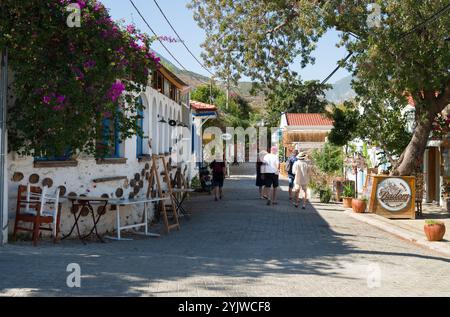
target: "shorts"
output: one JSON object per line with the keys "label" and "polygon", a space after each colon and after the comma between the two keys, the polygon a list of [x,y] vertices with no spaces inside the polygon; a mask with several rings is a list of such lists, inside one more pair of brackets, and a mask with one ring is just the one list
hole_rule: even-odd
{"label": "shorts", "polygon": [[212,183],[212,187],[216,187],[223,188],[224,184],[224,179],[223,177],[221,178],[218,177],[216,178],[213,177]]}
{"label": "shorts", "polygon": [[295,175],[288,175],[289,183],[289,188],[292,189],[294,188],[295,184],[294,185],[295,179]]}
{"label": "shorts", "polygon": [[271,187],[275,188],[279,187],[279,175],[275,174],[265,174],[265,186],[270,188]]}
{"label": "shorts", "polygon": [[300,191],[301,190],[305,193],[307,193],[307,185],[297,185],[295,188],[296,191]]}

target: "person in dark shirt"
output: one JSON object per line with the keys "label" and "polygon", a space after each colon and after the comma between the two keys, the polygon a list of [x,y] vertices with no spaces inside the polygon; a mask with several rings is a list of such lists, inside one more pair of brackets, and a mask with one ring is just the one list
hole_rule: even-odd
{"label": "person in dark shirt", "polygon": [[226,165],[224,161],[220,161],[214,160],[210,165],[212,172],[213,177],[212,184],[215,200],[216,201],[223,198],[223,188],[226,171]]}

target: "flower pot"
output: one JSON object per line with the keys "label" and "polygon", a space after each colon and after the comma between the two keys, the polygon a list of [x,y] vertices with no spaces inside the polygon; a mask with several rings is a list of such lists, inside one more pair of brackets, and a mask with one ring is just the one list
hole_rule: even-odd
{"label": "flower pot", "polygon": [[446,230],[445,224],[441,223],[437,223],[435,224],[425,224],[424,226],[424,230],[428,240],[431,241],[442,241],[445,234]]}
{"label": "flower pot", "polygon": [[343,200],[343,207],[346,208],[352,208],[352,202],[353,198],[349,197],[351,198],[348,198],[344,197]]}
{"label": "flower pot", "polygon": [[359,213],[363,213],[366,211],[366,207],[367,205],[365,200],[355,199],[353,199],[352,202],[352,208],[354,212]]}

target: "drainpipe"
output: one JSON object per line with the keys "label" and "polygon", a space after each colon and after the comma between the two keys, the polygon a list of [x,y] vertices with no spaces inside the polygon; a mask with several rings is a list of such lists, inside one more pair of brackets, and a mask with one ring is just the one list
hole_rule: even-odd
{"label": "drainpipe", "polygon": [[0,83],[0,227],[0,246],[7,243],[8,224],[7,199],[7,193],[6,170],[6,163],[5,165],[7,151],[6,146],[7,139],[6,134],[6,114],[7,100],[8,70],[7,49],[3,49],[1,52]]}

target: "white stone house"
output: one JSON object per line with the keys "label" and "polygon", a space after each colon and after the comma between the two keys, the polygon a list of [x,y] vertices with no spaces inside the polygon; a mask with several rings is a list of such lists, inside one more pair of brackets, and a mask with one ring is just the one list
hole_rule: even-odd
{"label": "white stone house", "polygon": [[281,116],[280,129],[282,133],[284,156],[287,158],[294,149],[307,152],[322,147],[326,141],[329,134],[333,127],[333,121],[325,116],[324,114],[314,113],[283,113]]}
{"label": "white stone house", "polygon": [[[146,196],[147,182],[145,177],[149,171],[152,154],[163,154],[169,160],[177,139],[171,137],[173,130],[177,127],[183,127],[191,135],[192,118],[190,108],[189,99],[190,87],[166,68],[162,66],[154,71],[147,87],[140,97],[145,109],[141,115],[140,124],[144,132],[144,138],[136,136],[117,143],[114,148],[111,156],[100,160],[82,153],[75,157],[59,158],[55,160],[20,156],[15,153],[9,153],[7,157],[8,203],[9,233],[13,231],[16,208],[17,189],[19,184],[26,185],[30,183],[43,187],[43,183],[50,184],[53,188],[62,186],[64,194],[74,193],[78,195],[98,196],[107,195],[112,198],[133,197]],[[133,224],[141,221],[143,206],[121,208],[121,218],[122,224]],[[61,221],[61,233],[65,235],[74,223],[73,216],[70,212],[70,202],[63,202]],[[115,227],[115,213],[109,210],[98,225],[101,233],[112,232]],[[88,217],[82,220],[82,231],[91,228],[92,220]],[[178,164],[182,168],[190,162],[186,161]],[[184,142],[191,143],[189,139]]]}

